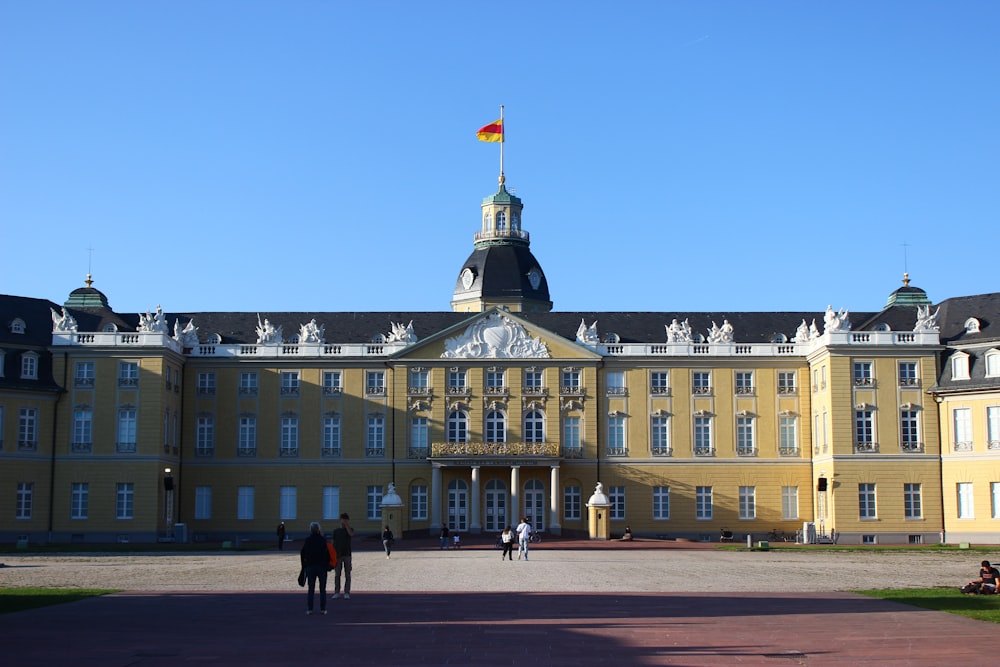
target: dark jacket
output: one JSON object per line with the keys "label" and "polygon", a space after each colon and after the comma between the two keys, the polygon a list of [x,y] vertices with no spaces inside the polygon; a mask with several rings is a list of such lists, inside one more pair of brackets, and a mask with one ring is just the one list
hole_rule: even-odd
{"label": "dark jacket", "polygon": [[329,562],[329,553],[327,549],[325,537],[320,534],[310,534],[305,540],[300,552],[301,563],[304,567],[313,566],[326,566]]}

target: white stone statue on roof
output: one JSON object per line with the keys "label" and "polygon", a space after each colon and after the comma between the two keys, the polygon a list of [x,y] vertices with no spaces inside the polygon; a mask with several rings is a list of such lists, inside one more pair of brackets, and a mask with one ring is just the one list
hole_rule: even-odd
{"label": "white stone statue on roof", "polygon": [[173,338],[179,342],[183,348],[192,348],[197,346],[199,342],[197,333],[198,329],[193,322],[193,318],[189,320],[183,328],[180,327],[180,320],[175,318],[174,330],[174,334]]}
{"label": "white stone statue on roof", "polygon": [[386,337],[386,342],[400,342],[409,344],[417,342],[417,338],[414,332],[412,319],[406,326],[401,323],[391,322],[391,331]]}
{"label": "white stone statue on roof", "polygon": [[78,332],[78,326],[74,317],[63,308],[61,314],[50,308],[52,316],[53,328],[53,333],[62,332]]}
{"label": "white stone statue on roof", "polygon": [[814,318],[810,325],[809,330],[809,338],[812,339],[819,338],[821,334],[820,334]]}
{"label": "white stone statue on roof", "polygon": [[318,325],[314,317],[309,323],[301,325],[299,336],[299,342],[304,343],[321,344],[325,342],[325,325]]}
{"label": "white stone statue on roof", "polygon": [[809,342],[810,338],[810,331],[805,319],[803,319],[797,329],[795,335],[792,339],[792,342],[799,343]]}
{"label": "white stone statue on roof", "polygon": [[256,327],[257,339],[257,344],[281,344],[282,340],[282,326],[275,327],[266,317],[262,322],[258,312],[258,326]]}
{"label": "white stone statue on roof", "polygon": [[940,307],[933,313],[930,313],[930,304],[923,306],[917,306],[917,317],[915,326],[913,331],[917,332],[922,331],[939,331],[940,327],[938,323],[938,319]]}
{"label": "white stone statue on roof", "polygon": [[693,342],[692,331],[687,318],[682,324],[674,317],[670,325],[666,325],[667,343],[688,343]]}
{"label": "white stone statue on roof", "polygon": [[139,313],[139,324],[136,330],[141,333],[158,333],[169,334],[169,328],[163,313],[162,307],[158,305],[154,316],[149,310],[145,314]]}
{"label": "white stone statue on roof", "polygon": [[724,320],[724,324],[721,328],[713,320],[711,329],[709,329],[708,342],[711,343],[721,344],[732,343],[734,339],[733,332],[733,328],[728,320]]}
{"label": "white stone statue on roof", "polygon": [[829,304],[824,315],[824,333],[849,331],[851,327],[848,309],[842,309],[835,312]]}
{"label": "white stone statue on roof", "polygon": [[576,342],[585,345],[594,346],[599,344],[599,337],[597,329],[597,322],[596,320],[588,327],[583,319],[582,319],[576,335]]}

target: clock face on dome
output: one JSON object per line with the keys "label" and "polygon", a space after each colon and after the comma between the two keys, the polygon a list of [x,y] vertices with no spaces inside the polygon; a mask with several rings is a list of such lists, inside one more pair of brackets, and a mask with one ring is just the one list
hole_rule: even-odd
{"label": "clock face on dome", "polygon": [[538,289],[541,282],[542,277],[541,273],[537,267],[530,269],[528,275],[528,279],[533,289]]}
{"label": "clock face on dome", "polygon": [[470,268],[465,268],[461,273],[460,277],[462,284],[465,289],[469,289],[474,281],[474,274]]}

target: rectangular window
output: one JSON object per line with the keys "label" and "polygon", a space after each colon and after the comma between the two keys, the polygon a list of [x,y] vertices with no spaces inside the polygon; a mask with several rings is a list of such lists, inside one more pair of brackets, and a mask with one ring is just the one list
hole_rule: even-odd
{"label": "rectangular window", "polygon": [[129,520],[134,518],[134,483],[117,483],[116,488],[116,519],[123,520]]}
{"label": "rectangular window", "polygon": [[988,406],[986,409],[987,445],[989,450],[995,450],[1000,449],[1000,406]]}
{"label": "rectangular window", "polygon": [[565,417],[563,420],[563,444],[564,456],[577,456],[582,453],[580,426],[580,417]]}
{"label": "rectangular window", "polygon": [[711,417],[705,416],[696,416],[694,419],[694,456],[711,456],[714,454],[712,438],[712,421]]}
{"label": "rectangular window", "polygon": [[138,385],[139,371],[139,366],[138,362],[130,361],[122,361],[119,364],[118,385],[125,387],[133,387]]}
{"label": "rectangular window", "polygon": [[297,517],[297,487],[293,486],[281,486],[279,490],[279,518],[282,520],[295,520]]}
{"label": "rectangular window", "polygon": [[876,507],[876,486],[872,483],[859,483],[858,489],[859,507],[859,519],[873,519],[877,518]]}
{"label": "rectangular window", "polygon": [[385,395],[385,375],[384,371],[366,371],[366,395]]}
{"label": "rectangular window", "polygon": [[898,366],[899,386],[914,386],[919,384],[917,373],[917,362],[913,361],[899,361]]}
{"label": "rectangular window", "polygon": [[411,520],[422,521],[427,519],[428,515],[428,487],[425,485],[415,485],[411,487],[410,502]]}
{"label": "rectangular window", "polygon": [[93,410],[86,406],[79,406],[74,411],[74,415],[72,437],[72,450],[75,452],[91,452],[93,440]]}
{"label": "rectangular window", "polygon": [[958,519],[974,519],[974,496],[972,483],[957,483]]}
{"label": "rectangular window", "polygon": [[609,456],[626,456],[625,429],[624,417],[608,417],[608,435],[607,450],[606,454]]}
{"label": "rectangular window", "polygon": [[991,492],[991,517],[994,519],[1000,519],[1000,482],[991,482],[990,486]]}
{"label": "rectangular window", "polygon": [[612,520],[624,520],[626,516],[625,486],[610,486],[608,495],[611,506],[609,512],[609,518]]}
{"label": "rectangular window", "polygon": [[873,363],[870,361],[855,361],[853,364],[853,380],[855,386],[873,386]]}
{"label": "rectangular window", "polygon": [[366,496],[367,519],[374,521],[381,521],[381,515],[382,487],[371,485],[367,487]]}
{"label": "rectangular window", "polygon": [[651,384],[651,394],[663,396],[669,395],[669,372],[651,372],[650,380]]}
{"label": "rectangular window", "polygon": [[256,429],[257,421],[255,416],[242,416],[239,420],[238,449],[238,455],[243,456],[255,456],[256,452]]}
{"label": "rectangular window", "polygon": [[414,458],[419,458],[426,455],[429,448],[429,426],[428,417],[413,417],[411,421],[410,444],[411,452]]}
{"label": "rectangular window", "polygon": [[79,361],[75,363],[74,378],[74,382],[77,387],[93,387],[95,382],[95,363],[92,361]]}
{"label": "rectangular window", "polygon": [[37,449],[38,441],[38,410],[35,408],[19,408],[18,436],[18,449],[25,450],[32,450]]}
{"label": "rectangular window", "polygon": [[625,377],[625,371],[617,371],[608,371],[606,375],[607,389],[607,394],[611,396],[621,396],[626,394]]}
{"label": "rectangular window", "polygon": [[526,370],[524,373],[524,388],[526,393],[532,394],[536,394],[542,391],[544,387],[543,382],[543,375],[542,371],[534,370]]}
{"label": "rectangular window", "polygon": [[283,396],[298,396],[300,389],[300,376],[298,371],[284,371],[279,373],[280,381],[280,394]]}
{"label": "rectangular window", "polygon": [[713,516],[713,490],[711,486],[696,486],[696,519],[701,520],[710,520]]}
{"label": "rectangular window", "polygon": [[917,483],[904,483],[904,517],[907,519],[922,519],[922,493],[921,484]]}
{"label": "rectangular window", "polygon": [[659,520],[666,520],[670,519],[670,486],[654,486],[652,499],[653,503],[653,518]]}
{"label": "rectangular window", "polygon": [[951,358],[952,380],[966,380],[970,379],[969,368],[970,356],[964,353],[956,353]]}
{"label": "rectangular window", "polygon": [[855,441],[856,451],[877,451],[874,436],[873,413],[870,409],[855,410]]}
{"label": "rectangular window", "polygon": [[670,441],[670,424],[669,417],[663,416],[657,416],[652,418],[651,423],[651,456],[672,456],[672,451]]}
{"label": "rectangular window", "polygon": [[791,416],[781,416],[779,419],[779,454],[783,456],[793,456],[798,454],[797,425],[797,417]]}
{"label": "rectangular window", "polygon": [[754,486],[740,486],[738,490],[739,516],[740,520],[750,520],[756,518],[756,491]]}
{"label": "rectangular window", "polygon": [[72,483],[71,490],[71,512],[70,519],[83,520],[88,518],[89,506],[89,483],[84,482],[82,483]]}
{"label": "rectangular window", "polygon": [[280,427],[280,456],[292,456],[297,455],[298,451],[299,429],[299,421],[298,416],[292,415],[288,415],[281,418]]}
{"label": "rectangular window", "polygon": [[954,451],[971,451],[973,447],[971,408],[957,408],[953,410],[954,442]]}
{"label": "rectangular window", "polygon": [[338,457],[342,455],[341,446],[341,419],[339,415],[335,414],[328,414],[323,417],[322,446],[322,456],[331,457]]}
{"label": "rectangular window", "polygon": [[342,394],[341,371],[324,371],[322,377],[323,386],[322,386],[323,394],[327,396],[336,396]]}
{"label": "rectangular window", "polygon": [[467,371],[464,369],[451,369],[448,374],[448,388],[450,393],[463,393],[467,388]]}
{"label": "rectangular window", "polygon": [[564,369],[561,374],[562,380],[561,384],[563,393],[574,394],[579,393],[581,386],[581,373],[579,369]]}
{"label": "rectangular window", "polygon": [[566,486],[564,489],[564,520],[580,520],[582,516],[582,496],[581,487],[577,486]]}
{"label": "rectangular window", "polygon": [[737,371],[735,377],[735,393],[739,395],[750,395],[754,394],[753,371]]}
{"label": "rectangular window", "polygon": [[118,431],[117,448],[119,452],[135,452],[137,443],[137,409],[129,407],[124,407],[119,410],[118,417]]}
{"label": "rectangular window", "polygon": [[505,371],[501,369],[487,369],[485,379],[487,394],[495,394],[505,392]]}
{"label": "rectangular window", "polygon": [[327,521],[339,519],[340,513],[340,508],[339,501],[340,495],[338,486],[324,486],[322,489],[322,518]]}
{"label": "rectangular window", "polygon": [[796,374],[793,370],[792,372],[778,372],[778,394],[796,394]]}
{"label": "rectangular window", "polygon": [[197,376],[197,385],[196,389],[198,395],[205,396],[214,395],[216,392],[216,376],[214,372],[199,372]]}
{"label": "rectangular window", "polygon": [[692,374],[692,392],[696,395],[706,395],[711,394],[711,373],[707,371],[694,371]]}
{"label": "rectangular window", "polygon": [[201,456],[211,456],[214,452],[214,417],[210,415],[205,415],[197,417],[196,430],[196,455]]}
{"label": "rectangular window", "polygon": [[913,452],[921,451],[918,416],[917,410],[902,410],[900,414],[901,445],[902,451]]}
{"label": "rectangular window", "polygon": [[385,456],[385,451],[384,418],[381,414],[368,415],[367,424],[366,447],[366,457],[381,458]]}
{"label": "rectangular window", "polygon": [[254,500],[255,490],[253,486],[238,486],[237,511],[237,520],[253,520],[254,516]]}
{"label": "rectangular window", "polygon": [[248,371],[246,372],[241,372],[240,377],[239,392],[241,395],[254,396],[258,394],[258,374],[254,371]]}
{"label": "rectangular window", "polygon": [[783,486],[781,491],[782,495],[782,520],[793,520],[799,518],[799,512],[798,487],[794,486]]}
{"label": "rectangular window", "polygon": [[212,513],[212,488],[209,486],[197,486],[195,489],[195,520],[207,520],[211,519]]}
{"label": "rectangular window", "polygon": [[17,484],[16,492],[15,519],[24,520],[32,519],[33,493],[33,482],[21,482]]}
{"label": "rectangular window", "polygon": [[745,416],[739,416],[736,420],[736,447],[738,456],[756,456],[755,435],[755,421],[753,417]]}
{"label": "rectangular window", "polygon": [[22,356],[21,375],[21,379],[37,379],[38,367],[38,357],[36,353],[32,352],[27,352]]}
{"label": "rectangular window", "polygon": [[422,369],[411,369],[409,373],[409,393],[412,395],[427,395],[429,387],[429,371]]}

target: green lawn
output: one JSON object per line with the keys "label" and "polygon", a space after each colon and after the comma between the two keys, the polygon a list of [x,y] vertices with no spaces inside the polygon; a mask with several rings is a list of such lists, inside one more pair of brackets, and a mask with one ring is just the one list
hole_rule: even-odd
{"label": "green lawn", "polygon": [[10,613],[57,604],[76,601],[90,597],[103,595],[118,591],[101,589],[66,589],[27,587],[20,588],[8,588],[0,589],[0,614]]}
{"label": "green lawn", "polygon": [[958,587],[950,588],[862,590],[854,592],[881,599],[890,600],[923,608],[957,614],[980,620],[996,623],[1000,623],[1000,595],[965,595],[959,592]]}

